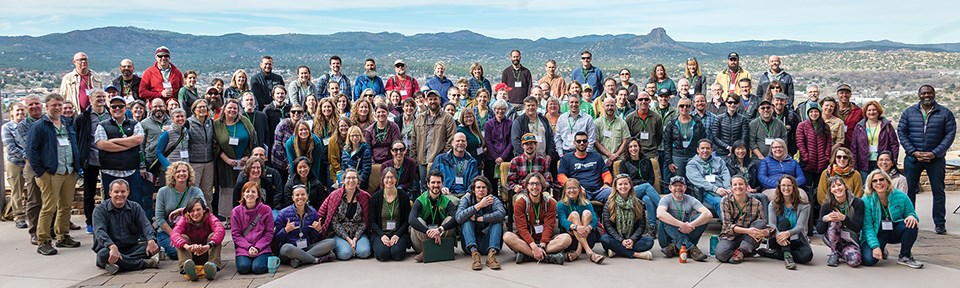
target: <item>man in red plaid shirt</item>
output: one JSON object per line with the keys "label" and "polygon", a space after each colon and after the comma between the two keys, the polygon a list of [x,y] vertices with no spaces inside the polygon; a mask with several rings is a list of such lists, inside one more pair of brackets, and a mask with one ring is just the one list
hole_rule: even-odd
{"label": "man in red plaid shirt", "polygon": [[[511,160],[507,181],[507,188],[517,194],[521,193],[523,189],[522,181],[530,174],[535,172],[542,173],[549,183],[553,181],[548,168],[548,163],[545,157],[536,154],[537,142],[536,135],[532,133],[525,133],[521,139],[521,144],[524,152]],[[550,187],[553,185],[544,185],[544,187]]]}

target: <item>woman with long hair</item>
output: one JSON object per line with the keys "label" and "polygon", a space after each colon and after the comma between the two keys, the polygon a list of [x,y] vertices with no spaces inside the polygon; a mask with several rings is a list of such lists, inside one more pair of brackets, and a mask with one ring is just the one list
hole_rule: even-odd
{"label": "woman with long hair", "polygon": [[892,159],[897,159],[900,146],[896,130],[888,119],[883,116],[884,109],[877,100],[872,100],[863,105],[864,119],[856,124],[851,135],[850,144],[849,148],[857,160],[854,164],[856,168],[865,179],[867,173],[876,169],[877,167],[878,156],[880,151],[888,151],[892,153]]}
{"label": "woman with long hair", "polygon": [[339,94],[334,97],[336,106],[336,110],[339,114],[338,117],[350,117],[351,113],[352,105],[352,100],[348,95],[344,94]]}
{"label": "woman with long hair", "polygon": [[475,95],[475,100],[476,104],[468,108],[472,109],[476,118],[480,131],[483,131],[488,120],[493,118],[492,108],[489,91],[485,89],[480,89]]}
{"label": "woman with long hair", "polygon": [[632,137],[627,140],[627,156],[620,161],[620,173],[629,176],[637,197],[644,205],[647,218],[645,232],[650,234],[651,238],[656,238],[657,228],[656,207],[660,200],[660,196],[653,186],[655,182],[655,175],[651,161],[643,155],[638,139]]}
{"label": "woman with long hair", "polygon": [[357,169],[347,168],[343,174],[344,180],[344,185],[330,194],[318,210],[319,216],[323,221],[321,232],[332,232],[336,245],[334,252],[339,260],[347,260],[354,257],[365,259],[372,255],[371,246],[367,233],[369,226],[369,208],[370,194],[358,187],[359,175]]}
{"label": "woman with long hair", "polygon": [[338,126],[339,113],[335,104],[331,98],[323,98],[318,101],[317,106],[316,113],[314,116],[313,133],[322,139],[324,144],[327,145],[330,138],[337,130]]}
{"label": "woman with long hair", "polygon": [[701,71],[697,58],[688,58],[686,62],[686,67],[684,71],[684,78],[690,80],[691,86],[694,90],[694,95],[698,94],[709,95],[707,92],[710,85]]}
{"label": "woman with long hair", "polygon": [[466,109],[461,112],[458,121],[457,132],[462,133],[466,135],[467,143],[466,152],[482,165],[484,157],[485,141],[473,110],[471,109]]}
{"label": "woman with long hair", "polygon": [[892,188],[889,176],[881,171],[875,170],[866,177],[869,183],[862,198],[864,203],[864,223],[862,231],[861,248],[864,266],[873,266],[886,257],[885,249],[888,243],[897,243],[901,244],[897,263],[913,268],[923,268],[923,263],[914,259],[912,255],[912,248],[918,237],[918,227],[919,223],[913,205],[905,192]]}
{"label": "woman with long hair", "polygon": [[838,265],[841,256],[849,267],[858,267],[861,263],[860,238],[864,219],[864,203],[861,199],[856,197],[850,191],[843,179],[835,176],[827,179],[829,187],[829,194],[826,201],[822,203],[816,227],[817,232],[823,236],[823,242],[832,250],[827,261],[828,266],[834,267]]}
{"label": "woman with long hair", "polygon": [[329,140],[327,147],[328,151],[328,160],[330,165],[329,170],[329,183],[333,183],[335,188],[341,181],[342,171],[341,167],[342,159],[342,151],[347,139],[347,131],[353,126],[353,122],[348,117],[340,117],[337,123],[337,128],[333,133]]}
{"label": "woman with long hair", "polygon": [[887,174],[891,179],[893,187],[901,191],[907,191],[908,187],[906,178],[897,166],[895,160],[898,158],[890,151],[879,151],[877,158],[877,168]]}
{"label": "woman with long hair", "polygon": [[765,92],[762,99],[765,100],[770,101],[772,102],[775,95],[779,93],[783,93],[783,88],[781,82],[776,80],[774,80],[769,83]]}
{"label": "woman with long hair", "polygon": [[318,101],[314,94],[307,94],[304,103],[303,107],[305,111],[303,115],[303,119],[307,121],[313,128],[314,118],[318,111]]}
{"label": "woman with long hair", "polygon": [[768,209],[769,226],[774,228],[773,236],[768,243],[769,249],[762,250],[760,254],[766,257],[783,260],[787,269],[792,270],[796,269],[796,263],[803,264],[810,262],[814,256],[806,235],[807,223],[810,211],[810,206],[807,200],[798,196],[800,192],[795,177],[788,175],[783,175],[778,182],[775,196]]}
{"label": "woman with long hair", "polygon": [[400,129],[397,124],[389,120],[390,111],[387,105],[383,104],[377,104],[374,113],[376,122],[365,129],[364,133],[372,152],[372,159],[373,163],[383,163],[391,158],[390,148],[394,141],[402,139]]}
{"label": "woman with long hair", "polygon": [[806,190],[809,196],[813,196],[816,191],[814,183],[819,185],[821,172],[828,166],[829,162],[830,153],[832,146],[830,130],[826,123],[821,116],[821,109],[818,103],[809,103],[807,113],[808,119],[802,122],[798,125],[796,137],[797,144],[802,171],[807,181],[807,185]]}
{"label": "woman with long hair", "polygon": [[[406,99],[401,102],[402,110],[400,117],[395,118],[395,122],[401,130],[401,139],[408,148],[414,139],[414,133],[413,135],[414,122],[417,112],[417,104],[414,96]],[[407,156],[413,156],[412,151]]]}
{"label": "woman with long hair", "polygon": [[221,161],[217,161],[217,177],[220,187],[219,215],[227,215],[238,198],[233,197],[237,177],[252,153],[253,148],[259,146],[257,142],[257,132],[250,121],[245,117],[240,117],[240,103],[235,99],[228,99],[225,104],[223,117],[213,122],[214,154]]}
{"label": "woman with long hair", "polygon": [[321,182],[320,178],[313,177],[312,171],[314,166],[312,161],[305,156],[300,156],[291,162],[295,170],[291,177],[287,180],[282,193],[278,193],[274,200],[275,207],[285,207],[292,204],[292,196],[294,188],[299,185],[305,186],[307,193],[307,205],[318,209],[327,196],[328,192],[326,186]]}
{"label": "woman with long hair", "polygon": [[[277,198],[277,194],[281,194],[285,183],[283,179],[276,170],[267,166],[264,159],[254,156],[249,159],[237,179],[238,184],[250,182],[254,182],[258,183],[261,190],[261,201],[276,206],[273,200]],[[236,191],[233,196],[233,203],[238,203],[242,197],[242,191]]]}
{"label": "woman with long hair", "polygon": [[248,82],[248,77],[246,73],[243,69],[238,69],[232,74],[229,87],[224,90],[223,95],[224,100],[233,99],[240,100],[242,94],[246,92],[252,91]]}
{"label": "woman with long hair", "polygon": [[264,204],[260,198],[260,188],[258,182],[246,182],[241,189],[242,197],[237,206],[233,208],[231,215],[232,226],[239,228],[230,230],[235,247],[235,263],[238,274],[263,274],[268,272],[267,261],[272,252],[271,245],[274,229],[274,218],[270,207]]}
{"label": "woman with long hair", "polygon": [[329,184],[327,172],[324,168],[328,161],[323,157],[327,147],[324,147],[323,142],[317,135],[312,134],[310,127],[305,122],[301,121],[296,124],[293,135],[284,142],[284,149],[287,163],[291,163],[284,169],[289,169],[291,176],[297,170],[294,159],[304,157],[312,163],[310,169],[311,177],[319,180],[325,185]]}
{"label": "woman with long hair", "polygon": [[370,126],[374,122],[373,113],[373,106],[371,102],[366,99],[362,98],[355,102],[353,108],[353,112],[350,116],[351,120],[359,127],[363,130]]}
{"label": "woman with long hair", "polygon": [[610,250],[620,256],[648,260],[653,260],[653,254],[649,251],[653,246],[653,238],[644,236],[647,225],[644,224],[647,218],[644,206],[635,193],[630,176],[621,173],[614,181],[616,192],[611,194],[603,208],[602,217],[606,233],[599,238],[605,250]]}
{"label": "woman with long hair", "polygon": [[200,188],[196,186],[196,180],[193,168],[185,162],[177,161],[172,163],[167,167],[166,178],[166,186],[160,188],[156,197],[155,212],[156,218],[154,222],[156,229],[157,244],[161,246],[167,257],[173,260],[178,260],[176,250],[171,244],[170,237],[173,226],[182,215],[186,200],[197,198],[203,199],[204,195]]}
{"label": "woman with long hair", "polygon": [[826,200],[828,191],[827,180],[830,177],[837,176],[841,177],[850,189],[857,197],[861,197],[863,193],[863,185],[862,178],[854,165],[856,160],[851,151],[843,146],[838,149],[834,150],[829,166],[821,173],[820,180],[817,190],[817,202],[822,204]]}
{"label": "woman with long hair", "polygon": [[410,247],[409,225],[408,220],[411,208],[408,194],[397,186],[399,177],[398,171],[392,167],[385,167],[381,173],[382,179],[382,184],[379,190],[372,195],[369,202],[370,210],[369,216],[371,244],[374,256],[378,261],[386,261],[390,260],[401,261],[406,255],[406,249]]}
{"label": "woman with long hair", "polygon": [[349,169],[356,169],[358,173],[360,189],[366,189],[368,185],[372,162],[372,152],[359,126],[354,126],[349,128],[347,135],[347,141],[345,142],[341,156],[341,171],[345,172]]}
{"label": "woman with long hair", "polygon": [[651,71],[650,78],[650,82],[656,82],[656,90],[667,89],[671,95],[677,95],[677,87],[673,80],[668,76],[665,70],[665,65],[657,63],[659,64],[655,64]]}
{"label": "woman with long hair", "polygon": [[594,252],[592,248],[597,242],[599,237],[599,233],[597,229],[598,220],[595,216],[596,214],[590,201],[586,198],[584,189],[580,186],[580,182],[574,178],[569,178],[564,185],[562,198],[557,204],[557,217],[559,221],[561,231],[569,233],[576,241],[567,248],[566,261],[571,262],[577,260],[582,252],[589,256],[590,261],[598,264],[602,263],[605,257]]}

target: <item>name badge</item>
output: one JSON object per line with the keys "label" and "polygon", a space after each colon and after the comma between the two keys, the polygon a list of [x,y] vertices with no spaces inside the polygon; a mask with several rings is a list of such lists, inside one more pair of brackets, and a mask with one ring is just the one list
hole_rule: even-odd
{"label": "name badge", "polygon": [[91,96],[96,90],[92,88],[88,89],[85,89],[86,95]]}
{"label": "name badge", "polygon": [[716,175],[706,175],[705,178],[706,181],[709,182],[716,182]]}
{"label": "name badge", "polygon": [[765,145],[769,146],[772,145],[772,144],[774,140],[773,138],[765,138],[764,141]]}
{"label": "name badge", "polygon": [[538,143],[542,143],[543,141],[542,137],[540,136],[536,136],[536,139]]}
{"label": "name badge", "polygon": [[328,145],[329,141],[329,138],[323,138],[322,141],[323,145],[326,145],[324,146]]}
{"label": "name badge", "polygon": [[189,158],[189,152],[187,150],[183,150],[179,152],[180,158],[183,159]]}
{"label": "name badge", "polygon": [[892,231],[893,229],[893,222],[888,220],[882,220],[881,223],[881,229],[884,231]]}
{"label": "name badge", "polygon": [[[405,145],[405,147],[410,147],[411,141],[410,139],[404,139],[403,141]],[[324,140],[325,143],[324,144],[326,145],[328,140]]]}
{"label": "name badge", "polygon": [[870,145],[869,148],[869,152],[872,153],[877,153],[878,151],[878,146],[876,145]]}
{"label": "name badge", "polygon": [[689,90],[689,95],[694,95],[695,91],[695,89],[691,88]]}
{"label": "name badge", "polygon": [[534,227],[534,234],[542,234],[544,230],[544,226],[542,225],[537,225],[535,226]]}
{"label": "name badge", "polygon": [[514,86],[516,88],[521,88],[522,86],[522,82],[520,81],[515,81]]}
{"label": "name badge", "polygon": [[406,90],[400,90],[400,95],[402,96],[406,96],[408,95],[408,91]]}
{"label": "name badge", "polygon": [[841,239],[853,239],[849,231],[841,231]]}
{"label": "name badge", "polygon": [[641,132],[640,135],[640,139],[645,140],[649,140],[650,138],[649,132]]}
{"label": "name badge", "polygon": [[485,138],[485,131],[481,131],[481,137],[484,138]]}
{"label": "name badge", "polygon": [[603,134],[604,137],[608,137],[608,138],[613,136],[613,135],[612,131],[608,130],[606,131],[604,131]]}
{"label": "name badge", "polygon": [[393,121],[395,120],[395,116],[392,114],[388,114],[388,121],[394,122]]}
{"label": "name badge", "polygon": [[397,221],[389,221],[389,219],[386,223],[386,225],[385,229],[388,230],[396,230]]}
{"label": "name badge", "polygon": [[476,153],[477,155],[478,153],[478,155],[483,153],[483,148],[481,147],[479,148],[477,148]]}
{"label": "name badge", "polygon": [[172,83],[170,82],[163,82],[163,88],[166,89],[172,89]]}
{"label": "name badge", "polygon": [[464,177],[456,177],[455,180],[455,184],[459,185],[463,185],[465,182]]}
{"label": "name badge", "polygon": [[307,248],[307,240],[301,238],[296,241],[296,247],[300,249],[303,249]]}
{"label": "name badge", "polygon": [[60,146],[70,146],[70,144],[69,139],[65,136],[58,136],[57,138],[59,147]]}
{"label": "name badge", "polygon": [[228,144],[234,146],[238,145],[239,143],[239,138],[235,137],[230,137],[228,141]]}
{"label": "name badge", "polygon": [[244,165],[239,165],[239,162],[238,165],[233,167],[234,170],[238,171],[242,171],[244,167],[242,166]]}
{"label": "name badge", "polygon": [[689,147],[689,146],[691,143],[691,141],[687,140],[689,141],[682,141],[682,147],[685,148]]}

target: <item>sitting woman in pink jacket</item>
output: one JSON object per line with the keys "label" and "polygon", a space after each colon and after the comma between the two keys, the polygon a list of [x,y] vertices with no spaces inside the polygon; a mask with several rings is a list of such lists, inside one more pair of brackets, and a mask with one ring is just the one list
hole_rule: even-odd
{"label": "sitting woman in pink jacket", "polygon": [[232,229],[231,233],[236,249],[236,266],[238,274],[263,274],[267,272],[267,259],[271,254],[271,242],[273,238],[274,226],[274,220],[271,207],[262,203],[260,196],[260,186],[258,182],[246,182],[242,187],[240,205],[236,206],[232,211],[230,220]]}
{"label": "sitting woman in pink jacket", "polygon": [[171,234],[171,242],[177,250],[181,273],[186,275],[192,281],[198,280],[198,275],[196,269],[196,263],[203,263],[203,273],[208,280],[213,280],[217,272],[222,266],[220,255],[222,242],[224,238],[225,231],[220,221],[211,213],[210,209],[201,198],[194,198],[187,201],[184,215],[176,224]]}

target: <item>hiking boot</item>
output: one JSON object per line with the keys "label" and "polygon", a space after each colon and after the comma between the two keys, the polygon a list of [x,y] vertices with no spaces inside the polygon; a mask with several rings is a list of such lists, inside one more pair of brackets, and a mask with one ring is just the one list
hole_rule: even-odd
{"label": "hiking boot", "polygon": [[118,265],[116,264],[108,264],[104,267],[108,274],[109,275],[114,275],[119,272],[120,269]]}
{"label": "hiking boot", "polygon": [[143,259],[143,267],[146,268],[152,268],[157,269],[159,268],[160,256],[161,252],[146,259]]}
{"label": "hiking boot", "polygon": [[941,225],[936,225],[935,232],[937,234],[941,235],[946,234],[946,229],[944,224],[939,224]]}
{"label": "hiking boot", "polygon": [[61,239],[56,242],[56,247],[65,248],[75,248],[80,246],[82,244],[79,242],[74,240],[71,236],[67,235]]}
{"label": "hiking boot", "polygon": [[195,262],[191,259],[186,259],[183,263],[182,270],[183,274],[187,276],[188,280],[192,281],[196,281],[198,280],[198,276],[196,270],[196,266]]}
{"label": "hiking boot", "polygon": [[789,270],[795,270],[796,268],[796,264],[793,259],[792,255],[789,251],[785,251],[784,250],[783,255],[785,266],[785,268]]}
{"label": "hiking boot", "polygon": [[889,252],[888,251],[885,247],[882,250],[882,260],[884,260],[888,259]]}
{"label": "hiking boot", "polygon": [[827,261],[827,266],[832,267],[837,267],[839,263],[839,257],[835,254],[833,253],[829,255]]}
{"label": "hiking boot", "polygon": [[415,259],[416,263],[423,263],[424,261],[424,252],[420,252],[420,253],[415,256],[414,257],[414,261]]}
{"label": "hiking boot", "polygon": [[701,250],[698,247],[694,246],[688,252],[688,256],[692,259],[698,262],[703,262],[707,259],[707,255],[703,254]]}
{"label": "hiking boot", "polygon": [[51,241],[47,240],[46,242],[40,243],[37,249],[37,253],[41,254],[46,256],[55,255],[59,252],[51,245]]}
{"label": "hiking boot", "polygon": [[743,252],[738,248],[736,249],[735,249],[731,257],[728,261],[728,263],[733,264],[738,264],[742,263],[744,256]]}
{"label": "hiking boot", "polygon": [[552,264],[556,264],[563,265],[565,261],[565,256],[561,253],[555,253],[553,254],[549,254],[543,259],[543,263],[544,262]]}
{"label": "hiking boot", "polygon": [[331,252],[326,255],[317,258],[317,263],[324,263],[333,262],[336,258],[334,253],[332,252]]}
{"label": "hiking boot", "polygon": [[37,235],[31,235],[30,240],[31,245],[35,245],[34,246],[38,245]]}
{"label": "hiking boot", "polygon": [[482,270],[483,265],[481,264],[480,260],[480,256],[479,252],[475,251],[471,253],[472,262],[471,269],[474,270]]}
{"label": "hiking boot", "polygon": [[515,263],[518,264],[520,264],[527,261],[530,261],[532,258],[521,253],[517,252],[516,255]]}
{"label": "hiking boot", "polygon": [[756,251],[757,255],[768,258],[776,258],[776,256],[777,252],[771,249],[767,248],[758,248]]}
{"label": "hiking boot", "polygon": [[667,246],[662,248],[661,251],[664,254],[665,258],[671,258],[677,256],[677,250],[676,245],[672,243]]}
{"label": "hiking boot", "polygon": [[70,222],[69,226],[69,230],[80,230],[82,227],[78,225],[73,223],[74,222]]}
{"label": "hiking boot", "polygon": [[218,269],[217,265],[213,262],[207,262],[203,265],[203,269],[205,276],[206,280],[214,280],[216,275],[218,271]]}
{"label": "hiking boot", "polygon": [[640,252],[638,256],[639,259],[648,260],[652,260],[653,258],[653,254],[649,251],[643,251],[645,252]]}
{"label": "hiking boot", "polygon": [[24,229],[28,228],[28,225],[25,220],[20,220],[16,222],[16,228],[20,229]]}
{"label": "hiking boot", "polygon": [[647,225],[646,230],[647,228],[648,233],[651,238],[656,239],[657,237],[657,226],[655,225]]}
{"label": "hiking boot", "polygon": [[904,256],[899,258],[897,263],[901,265],[907,266],[911,268],[918,269],[922,268],[924,265],[924,263],[916,260],[911,256]]}
{"label": "hiking boot", "polygon": [[496,258],[496,256],[497,252],[494,250],[490,250],[486,261],[486,266],[491,269],[495,270],[499,270],[501,267]]}

